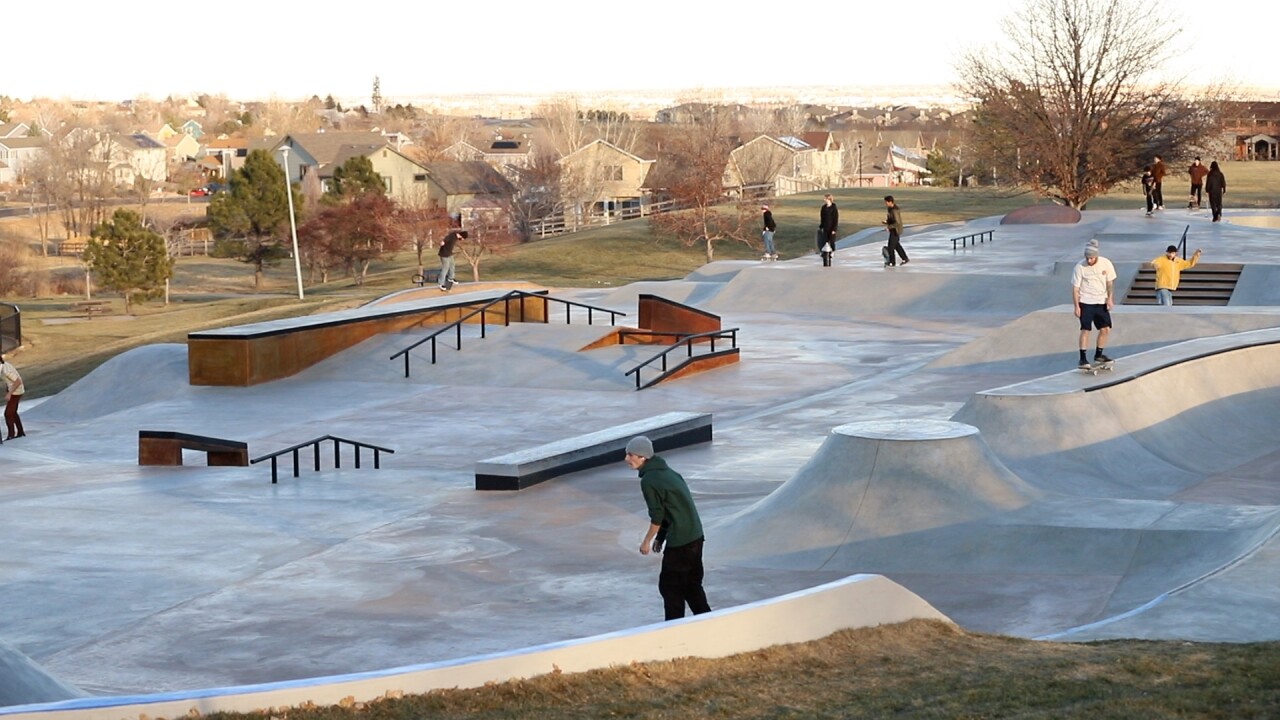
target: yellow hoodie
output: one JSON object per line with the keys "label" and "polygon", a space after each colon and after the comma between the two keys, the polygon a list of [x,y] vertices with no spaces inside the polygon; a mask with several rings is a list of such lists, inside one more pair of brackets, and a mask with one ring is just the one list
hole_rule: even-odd
{"label": "yellow hoodie", "polygon": [[1155,285],[1156,289],[1163,289],[1176,290],[1180,280],[1180,274],[1183,269],[1194,267],[1198,262],[1201,254],[1198,249],[1188,261],[1180,258],[1169,259],[1167,255],[1161,255],[1150,262],[1154,266],[1156,273]]}

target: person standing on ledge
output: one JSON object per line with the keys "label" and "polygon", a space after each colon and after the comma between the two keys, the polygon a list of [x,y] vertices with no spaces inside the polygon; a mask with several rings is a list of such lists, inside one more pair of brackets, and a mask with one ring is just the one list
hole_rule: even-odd
{"label": "person standing on ledge", "polygon": [[1090,332],[1096,326],[1098,334],[1093,361],[1097,363],[1113,362],[1104,352],[1112,325],[1110,310],[1114,307],[1113,292],[1116,273],[1112,264],[1107,258],[1102,258],[1096,240],[1091,240],[1084,250],[1084,259],[1075,266],[1072,277],[1074,313],[1080,321],[1079,346],[1079,368],[1091,367],[1087,357],[1087,349]]}
{"label": "person standing on ledge", "polygon": [[1155,289],[1157,304],[1164,306],[1173,306],[1173,292],[1177,289],[1180,279],[1180,274],[1182,270],[1196,266],[1202,254],[1201,249],[1196,249],[1189,260],[1181,259],[1177,256],[1178,247],[1174,245],[1168,245],[1165,254],[1152,260],[1151,263],[1156,272]]}
{"label": "person standing on ledge", "polygon": [[25,392],[23,380],[15,367],[0,355],[0,377],[6,386],[4,417],[7,430],[7,441],[26,436],[18,411],[19,403]]}
{"label": "person standing on ledge", "polygon": [[828,193],[824,197],[824,203],[820,210],[820,222],[817,234],[817,249],[822,258],[823,266],[829,268],[832,264],[832,259],[835,247],[836,235],[838,227],[839,213],[832,195]]}
{"label": "person standing on ledge", "polygon": [[441,264],[439,279],[439,289],[444,292],[448,292],[453,286],[455,279],[456,262],[454,255],[456,245],[459,240],[467,238],[467,230],[451,230],[445,236],[441,243],[438,253]]}
{"label": "person standing on ledge", "polygon": [[704,539],[701,521],[688,486],[682,477],[670,468],[662,457],[656,456],[651,440],[645,436],[635,436],[626,444],[624,462],[639,473],[642,493],[649,513],[649,526],[639,548],[639,553],[661,552],[663,556],[658,587],[663,600],[666,621],[684,617],[686,603],[694,615],[711,611],[703,587],[704,568],[702,558]]}

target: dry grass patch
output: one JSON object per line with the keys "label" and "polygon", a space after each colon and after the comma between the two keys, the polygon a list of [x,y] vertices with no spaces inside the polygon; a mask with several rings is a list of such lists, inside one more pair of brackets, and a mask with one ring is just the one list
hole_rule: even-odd
{"label": "dry grass patch", "polygon": [[[274,717],[295,720],[383,720],[556,718],[560,719],[617,718],[1022,718],[1032,720],[1067,718],[1273,718],[1280,715],[1280,643],[1244,645],[1128,641],[1087,644],[1048,643],[968,633],[942,623],[915,621],[893,626],[841,632],[816,642],[776,647],[719,660],[690,659],[642,664],[570,675],[558,674],[465,690],[449,690],[346,707],[315,708],[274,713]],[[219,719],[244,716],[220,713]]]}

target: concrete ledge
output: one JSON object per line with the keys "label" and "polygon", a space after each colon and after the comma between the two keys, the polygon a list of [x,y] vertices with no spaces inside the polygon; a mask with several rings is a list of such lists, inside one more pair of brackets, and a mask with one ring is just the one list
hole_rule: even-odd
{"label": "concrete ledge", "polygon": [[243,442],[177,432],[140,430],[138,436],[138,465],[182,466],[182,450],[202,451],[206,453],[208,466],[245,466],[249,465],[247,443]]}
{"label": "concrete ledge", "polygon": [[123,718],[162,717],[172,718],[226,712],[252,713],[274,708],[273,715],[282,715],[285,709],[311,703],[320,706],[333,706],[349,698],[362,703],[393,695],[425,693],[437,689],[479,687],[489,683],[534,677],[554,672],[574,673],[638,662],[661,661],[687,657],[720,658],[777,645],[813,641],[841,630],[892,624],[918,619],[952,622],[923,599],[890,580],[879,575],[856,575],[821,586],[757,602],[671,622],[657,623],[593,637],[543,645],[514,651],[378,671],[278,683],[162,694],[80,699],[0,708],[0,717],[20,720],[119,720]]}
{"label": "concrete ledge", "polygon": [[1081,212],[1077,209],[1061,205],[1044,204],[1025,207],[1015,210],[1005,215],[1001,221],[1001,225],[1026,224],[1072,224],[1079,223],[1082,217]]}
{"label": "concrete ledge", "polygon": [[475,474],[475,490],[519,490],[563,474],[623,461],[627,441],[637,435],[647,435],[653,442],[655,450],[659,451],[712,441],[712,415],[708,413],[672,412],[537,446],[477,462]]}

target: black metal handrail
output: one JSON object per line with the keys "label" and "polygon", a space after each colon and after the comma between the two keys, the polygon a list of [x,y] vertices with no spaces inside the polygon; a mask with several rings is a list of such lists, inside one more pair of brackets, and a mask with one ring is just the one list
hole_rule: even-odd
{"label": "black metal handrail", "polygon": [[709,354],[716,352],[715,343],[716,339],[728,337],[731,343],[731,348],[736,348],[736,335],[740,328],[732,328],[693,334],[666,332],[640,331],[620,331],[620,341],[624,334],[635,335],[671,335],[680,336],[680,340],[626,372],[625,376],[635,375],[636,387],[638,391],[641,387],[640,370],[656,362],[661,360],[661,373],[668,372],[667,356],[672,352],[682,346],[687,349],[687,358],[693,358],[693,344],[697,341],[703,339],[709,339]]}
{"label": "black metal handrail", "polygon": [[1185,261],[1187,257],[1187,238],[1190,226],[1188,224],[1184,229],[1179,245],[1182,257]]}
{"label": "black metal handrail", "polygon": [[967,247],[971,240],[974,245],[987,240],[994,242],[994,230],[985,230],[956,237],[951,239],[953,246],[953,252],[957,249],[957,242],[961,243],[961,247]]}
{"label": "black metal handrail", "polygon": [[575,307],[586,308],[589,326],[593,324],[595,311],[608,313],[610,317],[610,325],[614,325],[617,317],[626,315],[627,313],[589,305],[569,300],[521,290],[513,290],[489,302],[392,355],[389,359],[393,360],[403,355],[406,378],[410,376],[410,352],[427,342],[431,342],[431,363],[435,364],[437,360],[437,338],[450,330],[455,330],[455,349],[460,351],[462,347],[462,325],[470,319],[480,315],[480,338],[486,338],[486,314],[495,305],[503,302],[503,326],[510,326],[510,303],[512,299],[519,298],[522,318],[524,314],[524,303],[526,298],[534,298],[543,301],[543,323],[549,322],[549,303],[556,302],[564,304],[566,323],[571,323],[571,309]]}
{"label": "black metal handrail", "polygon": [[373,449],[374,469],[380,469],[380,453],[384,452],[394,454],[392,449],[330,435],[325,435],[251,460],[251,465],[266,460],[271,460],[272,484],[276,484],[278,480],[278,458],[287,453],[292,453],[293,465],[293,477],[299,477],[299,453],[303,448],[313,447],[314,471],[320,471],[320,445],[326,441],[333,441],[334,461],[335,470],[341,468],[340,445],[344,443],[354,446],[354,468],[361,469],[361,449]]}
{"label": "black metal handrail", "polygon": [[10,303],[0,303],[0,354],[9,352],[21,346],[22,342],[21,327],[21,311],[18,306]]}

